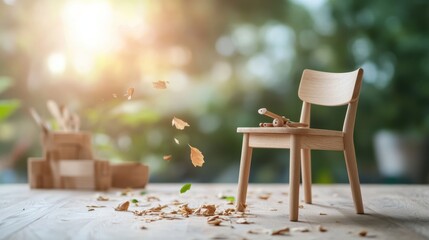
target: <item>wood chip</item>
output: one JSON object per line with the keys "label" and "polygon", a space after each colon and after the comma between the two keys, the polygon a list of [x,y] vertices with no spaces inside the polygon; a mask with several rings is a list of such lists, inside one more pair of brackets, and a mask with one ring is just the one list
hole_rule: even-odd
{"label": "wood chip", "polygon": [[141,226],[140,229],[145,230],[148,228],[144,226]]}
{"label": "wood chip", "polygon": [[94,211],[96,209],[92,208],[89,208],[88,211]]}
{"label": "wood chip", "polygon": [[114,209],[117,211],[127,211],[130,204],[129,201],[127,201],[125,202],[120,204]]}
{"label": "wood chip", "polygon": [[241,218],[235,221],[237,222],[235,223],[240,224],[251,224],[255,222],[252,222],[245,218]]}
{"label": "wood chip", "polygon": [[320,232],[327,232],[327,229],[321,225],[318,227],[318,228]]}
{"label": "wood chip", "polygon": [[104,206],[100,205],[102,206],[96,205],[89,205],[85,207],[92,208],[104,208],[107,206]]}
{"label": "wood chip", "polygon": [[368,236],[367,235],[367,231],[365,230],[363,230],[359,232],[359,236],[364,237]]}
{"label": "wood chip", "polygon": [[290,232],[290,231],[289,227],[285,227],[285,228],[278,229],[276,230],[272,230],[270,235],[284,235]]}
{"label": "wood chip", "polygon": [[172,155],[165,155],[163,156],[163,160],[164,160],[168,161],[172,159]]}
{"label": "wood chip", "polygon": [[305,208],[304,207],[304,205],[299,205],[298,207],[301,209]]}
{"label": "wood chip", "polygon": [[97,197],[97,201],[109,201],[109,198],[107,197],[101,196],[101,195]]}
{"label": "wood chip", "polygon": [[268,210],[273,211],[277,211],[277,209],[275,208],[271,208]]}
{"label": "wood chip", "polygon": [[179,145],[180,143],[180,141],[176,138],[174,138],[174,142]]}
{"label": "wood chip", "polygon": [[211,225],[218,226],[221,224],[222,220],[220,219],[216,219],[214,220],[206,222]]}
{"label": "wood chip", "polygon": [[322,212],[320,213],[318,214],[320,215],[327,215],[327,214]]}

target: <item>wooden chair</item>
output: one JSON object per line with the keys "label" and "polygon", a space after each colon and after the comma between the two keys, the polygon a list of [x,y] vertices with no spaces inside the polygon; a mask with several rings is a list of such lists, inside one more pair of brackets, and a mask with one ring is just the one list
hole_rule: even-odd
{"label": "wooden chair", "polygon": [[242,153],[241,157],[237,203],[236,207],[237,211],[244,211],[246,207],[246,199],[252,152],[252,148],[290,148],[290,179],[289,208],[291,221],[298,221],[298,215],[300,174],[301,168],[305,202],[310,204],[312,200],[311,189],[311,150],[324,150],[343,151],[356,212],[360,215],[364,213],[354,147],[353,134],[356,114],[363,73],[363,69],[360,68],[352,72],[342,73],[330,73],[311,70],[304,70],[298,92],[299,98],[303,101],[300,122],[310,124],[310,116],[311,104],[326,106],[333,106],[348,105],[342,131],[327,130],[310,128],[268,127],[238,128],[237,133],[243,133]]}

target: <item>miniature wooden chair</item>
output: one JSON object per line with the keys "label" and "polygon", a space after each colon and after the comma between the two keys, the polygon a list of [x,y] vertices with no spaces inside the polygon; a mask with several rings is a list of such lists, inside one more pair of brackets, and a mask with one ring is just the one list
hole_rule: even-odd
{"label": "miniature wooden chair", "polygon": [[300,174],[301,168],[305,202],[310,204],[312,202],[311,187],[311,150],[324,150],[343,151],[356,211],[359,215],[364,213],[354,147],[353,134],[359,96],[363,73],[363,69],[360,68],[352,72],[342,73],[330,73],[311,70],[304,70],[298,92],[299,98],[303,101],[300,122],[310,125],[310,114],[311,104],[326,106],[333,106],[348,105],[342,131],[309,128],[271,127],[237,128],[237,133],[243,133],[243,138],[236,210],[244,212],[246,205],[246,199],[252,152],[252,148],[290,148],[290,179],[289,208],[291,221],[298,221],[298,215]]}

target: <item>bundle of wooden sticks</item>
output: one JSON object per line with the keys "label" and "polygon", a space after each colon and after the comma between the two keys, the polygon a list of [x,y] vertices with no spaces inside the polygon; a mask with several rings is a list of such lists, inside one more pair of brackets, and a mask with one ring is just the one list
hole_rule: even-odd
{"label": "bundle of wooden sticks", "polygon": [[294,122],[284,116],[281,116],[272,112],[268,111],[266,108],[262,108],[258,110],[258,112],[259,114],[267,116],[273,118],[273,119],[272,123],[261,123],[260,122],[259,127],[295,127],[293,128],[302,127],[308,127],[308,124],[304,123],[296,122]]}

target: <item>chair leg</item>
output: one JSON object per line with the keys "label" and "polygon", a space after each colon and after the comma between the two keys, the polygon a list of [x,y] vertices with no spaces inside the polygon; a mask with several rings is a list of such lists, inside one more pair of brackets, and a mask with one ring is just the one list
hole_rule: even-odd
{"label": "chair leg", "polygon": [[290,155],[290,178],[289,182],[290,186],[289,201],[289,205],[290,221],[298,221],[298,217],[299,195],[300,173],[300,158],[301,152],[299,140],[299,137],[293,135],[291,136]]}
{"label": "chair leg", "polygon": [[301,152],[301,162],[302,180],[304,191],[304,197],[305,203],[310,204],[312,203],[312,191],[311,186],[312,182],[311,175],[311,150],[309,149],[302,149]]}
{"label": "chair leg", "polygon": [[356,212],[359,214],[363,214],[364,212],[361,193],[360,184],[357,166],[353,141],[348,141],[350,142],[345,142],[345,148],[344,153],[347,170],[350,184],[351,186],[352,194],[355,206]]}
{"label": "chair leg", "polygon": [[248,183],[250,171],[251,161],[252,152],[252,148],[249,147],[249,134],[245,133],[243,136],[242,150],[241,157],[238,188],[237,201],[236,210],[242,212],[244,212],[246,207],[246,200]]}

